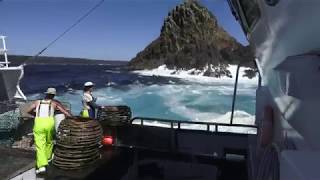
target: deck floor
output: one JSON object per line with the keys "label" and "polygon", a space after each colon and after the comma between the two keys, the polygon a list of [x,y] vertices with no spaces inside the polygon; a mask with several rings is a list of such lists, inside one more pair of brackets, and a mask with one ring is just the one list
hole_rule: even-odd
{"label": "deck floor", "polygon": [[33,168],[35,164],[35,157],[34,152],[20,149],[16,149],[3,147],[0,147],[0,177],[4,179],[10,179],[28,170]]}

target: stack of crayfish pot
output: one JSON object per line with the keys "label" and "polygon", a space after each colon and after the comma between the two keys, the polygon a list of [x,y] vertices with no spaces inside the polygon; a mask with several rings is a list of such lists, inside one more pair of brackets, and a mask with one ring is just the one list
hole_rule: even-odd
{"label": "stack of crayfish pot", "polygon": [[70,118],[65,120],[60,123],[56,137],[56,147],[55,145],[53,164],[59,168],[64,169],[80,169],[88,166],[97,161],[100,157],[99,147],[101,140],[102,134],[102,130],[101,125],[97,121],[92,119],[84,118],[76,117],[78,118]]}
{"label": "stack of crayfish pot", "polygon": [[131,119],[132,113],[130,107],[126,106],[106,106],[103,108],[98,110],[97,117],[97,119],[101,122],[106,123],[110,125],[121,125],[129,123]]}

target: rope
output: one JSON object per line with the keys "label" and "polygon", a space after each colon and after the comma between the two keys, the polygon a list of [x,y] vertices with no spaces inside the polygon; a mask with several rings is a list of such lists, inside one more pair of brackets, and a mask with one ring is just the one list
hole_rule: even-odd
{"label": "rope", "polygon": [[66,34],[70,31],[81,22],[87,17],[94,11],[99,7],[102,5],[105,0],[101,0],[86,13],[82,16],[74,23],[70,26],[58,36],[53,40],[46,46],[40,51],[36,54],[34,56],[30,57],[27,59],[25,61],[36,58],[37,57],[40,55],[56,42],[60,39]]}

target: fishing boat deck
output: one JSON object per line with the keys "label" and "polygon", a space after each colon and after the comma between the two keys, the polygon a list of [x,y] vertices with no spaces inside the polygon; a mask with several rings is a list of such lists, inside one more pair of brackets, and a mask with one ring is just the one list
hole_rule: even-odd
{"label": "fishing boat deck", "polygon": [[102,157],[98,162],[84,169],[78,170],[62,170],[50,165],[47,178],[52,179],[99,179],[128,180],[142,180],[146,179],[151,180],[170,180],[183,179],[204,180],[208,179],[225,180],[236,179],[241,180],[245,180],[249,179],[250,174],[248,166],[248,148],[250,141],[255,140],[256,135],[250,134],[242,134],[214,132],[210,132],[195,130],[187,130],[135,125],[134,124],[115,127],[102,126],[108,129],[104,132],[112,133],[115,138],[115,142],[113,146],[106,146],[101,149]]}
{"label": "fishing boat deck", "polygon": [[[63,170],[50,164],[47,173],[42,179],[70,179],[74,180],[87,179],[99,179],[128,180],[173,180],[182,179],[205,180],[209,179],[224,180],[236,179],[241,180],[247,180],[252,176],[250,148],[256,140],[256,134],[219,132],[220,126],[230,126],[225,125],[202,123],[208,128],[204,130],[184,129],[183,121],[178,123],[174,121],[168,121],[170,126],[166,128],[131,123],[111,126],[108,123],[100,122],[104,130],[104,135],[112,135],[114,142],[112,146],[105,146],[101,149],[101,159],[85,168],[78,170]],[[22,173],[30,179],[40,179],[35,177],[34,168],[34,153],[29,151],[14,149],[0,148],[0,161],[5,163],[0,164],[0,176],[10,180],[13,177],[18,180]],[[254,128],[254,126],[243,126],[243,128]],[[234,127],[238,128],[243,125],[230,125]]]}
{"label": "fishing boat deck", "polygon": [[34,152],[20,149],[8,148],[4,147],[0,147],[0,175],[1,179],[10,179],[17,176],[22,173],[28,170],[33,168],[35,164],[35,156]]}

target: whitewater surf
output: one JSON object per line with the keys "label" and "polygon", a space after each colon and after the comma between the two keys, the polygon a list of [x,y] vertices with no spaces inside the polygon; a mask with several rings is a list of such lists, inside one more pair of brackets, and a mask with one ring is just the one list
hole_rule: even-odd
{"label": "whitewater surf", "polygon": [[[232,99],[236,69],[236,66],[230,66],[229,69],[233,78],[223,77],[224,78],[203,77],[200,72],[198,75],[190,75],[188,71],[183,71],[173,74],[173,70],[169,70],[162,66],[157,69],[151,70],[128,72],[122,68],[107,65],[103,66],[91,66],[85,67],[85,70],[93,72],[87,79],[73,75],[84,70],[70,66],[48,66],[51,73],[60,73],[59,77],[64,76],[63,81],[69,86],[64,86],[62,82],[55,85],[60,89],[57,99],[70,103],[74,115],[78,115],[81,109],[82,83],[87,80],[97,81],[98,86],[94,93],[98,98],[98,103],[104,105],[126,105],[130,106],[133,112],[133,116],[139,116],[159,118],[181,120],[211,122],[226,123],[230,122]],[[250,79],[243,77],[245,68],[240,70],[240,74],[234,118],[234,123],[253,124],[255,112],[255,91],[257,84],[257,78]],[[47,78],[42,75],[41,66],[26,67],[27,75],[31,69],[33,75],[29,74],[29,79],[24,79],[23,85],[29,80],[33,80],[32,75],[36,76],[39,82],[44,82]],[[40,88],[53,85],[47,83],[27,95],[29,99],[37,99],[41,98],[43,94]],[[59,81],[52,76],[51,82]]]}

